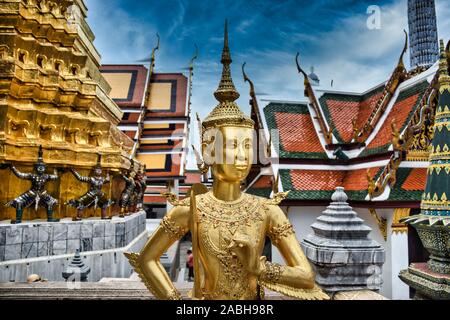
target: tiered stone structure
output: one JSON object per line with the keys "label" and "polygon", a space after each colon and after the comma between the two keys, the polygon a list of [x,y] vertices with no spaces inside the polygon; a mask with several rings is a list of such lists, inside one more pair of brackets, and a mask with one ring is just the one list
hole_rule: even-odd
{"label": "tiered stone structure", "polygon": [[[43,145],[43,158],[50,171],[57,167],[73,167],[86,176],[96,163],[98,154],[102,155],[102,167],[113,171],[130,167],[129,154],[134,142],[118,129],[117,125],[122,117],[122,112],[108,95],[110,87],[99,71],[100,56],[93,45],[94,35],[85,21],[87,10],[82,0],[49,1],[41,0],[5,0],[0,2],[0,164],[12,162],[22,171],[30,172],[37,155],[39,145]],[[77,182],[70,172],[66,172],[56,181],[49,185],[49,192],[60,202],[55,209],[55,218],[75,215],[75,209],[65,206],[67,201],[78,197],[87,191],[87,186]],[[6,166],[0,166],[0,203],[4,203],[17,196],[29,187],[28,181],[18,180]],[[122,180],[117,178],[104,190],[110,198],[117,199],[120,195]],[[23,216],[24,220],[47,217],[44,208],[38,210],[26,209]],[[0,205],[0,220],[7,220],[14,217],[14,209]],[[87,215],[100,215],[91,209]]]}
{"label": "tiered stone structure", "polygon": [[382,280],[381,275],[385,257],[385,251],[379,243],[368,238],[371,228],[365,225],[363,220],[359,218],[347,202],[348,198],[342,187],[338,187],[332,196],[332,202],[312,226],[314,233],[307,236],[301,243],[306,255],[316,268],[316,281],[326,292],[333,293],[344,291],[371,290],[376,291],[381,288]]}
{"label": "tiered stone structure", "polygon": [[73,258],[69,264],[64,270],[62,274],[63,278],[67,281],[77,281],[86,282],[87,280],[88,275],[90,271],[90,267],[84,264],[80,254],[80,251],[77,249]]}

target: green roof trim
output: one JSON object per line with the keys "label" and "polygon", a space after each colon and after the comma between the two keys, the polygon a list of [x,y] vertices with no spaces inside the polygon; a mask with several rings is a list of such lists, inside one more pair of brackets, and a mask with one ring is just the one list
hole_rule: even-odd
{"label": "green roof trim", "polygon": [[272,192],[272,189],[270,188],[251,188],[247,190],[247,193],[257,196],[265,198],[269,198]]}

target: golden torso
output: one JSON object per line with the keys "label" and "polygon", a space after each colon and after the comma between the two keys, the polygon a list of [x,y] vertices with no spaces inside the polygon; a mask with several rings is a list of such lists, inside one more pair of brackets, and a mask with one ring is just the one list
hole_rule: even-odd
{"label": "golden torso", "polygon": [[264,204],[265,199],[245,194],[235,201],[221,201],[214,197],[212,191],[202,195],[197,196],[199,250],[200,258],[204,272],[203,296],[208,299],[256,299],[258,294],[257,285],[257,279],[246,271],[236,255],[229,249],[232,239],[237,235],[248,237],[255,245],[261,255],[264,245],[267,222],[267,208]]}

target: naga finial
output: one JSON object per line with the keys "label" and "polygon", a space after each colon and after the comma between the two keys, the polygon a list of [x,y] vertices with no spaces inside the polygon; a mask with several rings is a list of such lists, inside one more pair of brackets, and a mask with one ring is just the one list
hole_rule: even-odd
{"label": "naga finial", "polygon": [[253,83],[247,75],[245,71],[246,62],[244,62],[242,66],[242,70],[244,81],[249,83],[250,87],[250,95],[253,99],[253,96],[255,96],[254,84]]}
{"label": "naga finial", "polygon": [[308,84],[309,84],[309,80],[308,76],[305,71],[301,68],[299,61],[299,57],[300,53],[298,52],[297,52],[295,60],[296,62],[298,73],[302,73],[304,77],[305,85]]}
{"label": "naga finial", "polygon": [[160,41],[160,37],[158,33],[156,34],[157,38],[157,44],[152,50],[151,59],[152,63],[154,62],[155,58],[155,53],[158,49],[159,51]]}
{"label": "naga finial", "polygon": [[403,30],[405,35],[405,40],[403,49],[399,58],[399,59],[397,67],[404,69],[405,67],[404,65],[403,58],[407,50],[408,44],[408,34],[406,30]]}
{"label": "naga finial", "polygon": [[194,55],[191,59],[189,65],[189,70],[191,71],[193,70],[193,66],[194,62],[198,57],[198,46],[195,44],[194,43],[195,51]]}

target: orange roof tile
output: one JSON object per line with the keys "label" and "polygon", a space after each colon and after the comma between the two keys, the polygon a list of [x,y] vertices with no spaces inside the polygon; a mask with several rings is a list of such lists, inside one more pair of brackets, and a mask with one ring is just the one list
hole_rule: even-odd
{"label": "orange roof tile", "polygon": [[330,125],[335,129],[335,133],[339,141],[349,143],[353,138],[353,120],[355,120],[358,128],[362,128],[368,119],[375,107],[377,102],[382,96],[384,87],[381,86],[362,96],[351,94],[347,94],[325,93],[319,100],[325,115]]}
{"label": "orange roof tile", "polygon": [[402,185],[402,189],[410,191],[423,191],[425,188],[427,176],[427,168],[414,168],[410,173]]}
{"label": "orange roof tile", "polygon": [[401,101],[396,103],[393,107],[387,118],[384,122],[382,126],[373,140],[369,144],[367,147],[369,149],[381,147],[392,142],[392,135],[391,123],[393,120],[398,129],[401,130],[410,113],[416,104],[420,94],[416,94]]}
{"label": "orange roof tile", "polygon": [[381,97],[383,93],[384,92],[380,92],[376,94],[372,96],[371,96],[360,103],[358,117],[356,122],[357,128],[361,128],[364,126],[375,107],[377,102]]}
{"label": "orange roof tile", "polygon": [[327,170],[303,170],[291,170],[290,173],[293,187],[297,190],[326,190],[330,191],[335,189],[337,187],[342,185],[342,182],[345,176],[345,171]]}
{"label": "orange roof tile", "polygon": [[347,142],[351,141],[353,137],[353,131],[352,120],[357,118],[358,114],[359,106],[360,106],[359,102],[349,101],[345,101],[333,100],[327,100],[328,109],[329,109],[335,128],[339,133],[342,139]]}
{"label": "orange roof tile", "polygon": [[348,171],[343,182],[343,185],[346,191],[354,191],[367,190],[368,186],[367,174],[367,170],[369,170],[369,174],[371,178],[374,178],[377,173],[380,169],[380,167],[373,167],[373,168]]}
{"label": "orange roof tile", "polygon": [[271,188],[272,186],[272,176],[268,175],[263,175],[250,187],[253,188]]}
{"label": "orange roof tile", "polygon": [[275,112],[276,125],[279,130],[280,138],[283,149],[288,152],[324,152],[312,122],[310,114],[295,114],[291,113]]}

